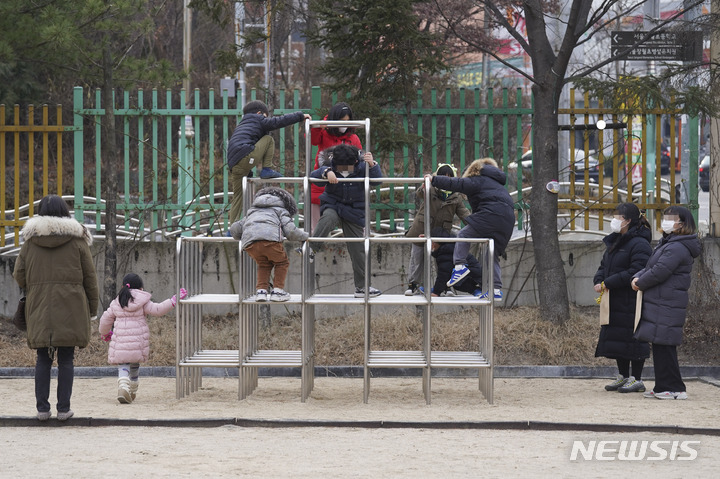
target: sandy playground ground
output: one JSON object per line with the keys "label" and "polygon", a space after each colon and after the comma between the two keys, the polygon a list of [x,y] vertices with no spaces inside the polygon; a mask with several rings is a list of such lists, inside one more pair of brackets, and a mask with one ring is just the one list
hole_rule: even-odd
{"label": "sandy playground ground", "polygon": [[[629,474],[651,474],[653,478],[698,476],[715,477],[720,466],[720,388],[699,380],[687,381],[689,401],[665,401],[603,391],[604,379],[495,379],[495,403],[489,406],[477,389],[477,379],[432,378],[432,405],[425,404],[420,378],[373,378],[368,405],[363,403],[363,380],[343,378],[317,378],[312,396],[302,404],[299,378],[260,378],[258,388],[249,399],[237,401],[237,378],[203,378],[203,388],[181,399],[175,399],[175,378],[142,377],[136,402],[124,406],[115,401],[116,378],[75,378],[72,405],[76,417],[63,424],[53,418],[42,427],[34,419],[35,408],[32,378],[0,378],[0,477],[8,477],[244,477],[606,477]],[[665,459],[651,460],[652,453],[628,465],[611,451],[621,443],[609,442],[605,460],[570,459],[574,441],[626,441],[666,441],[655,445],[668,452]],[[205,428],[191,420],[215,420],[238,418],[238,423]],[[693,461],[681,460],[683,440],[698,454]],[[169,427],[147,425],[134,420],[167,420]],[[102,425],[108,419],[133,420],[119,425]],[[269,420],[263,428],[242,420]],[[709,428],[705,434],[682,428]],[[178,428],[178,419],[189,421]],[[386,421],[400,427],[382,426]]]}

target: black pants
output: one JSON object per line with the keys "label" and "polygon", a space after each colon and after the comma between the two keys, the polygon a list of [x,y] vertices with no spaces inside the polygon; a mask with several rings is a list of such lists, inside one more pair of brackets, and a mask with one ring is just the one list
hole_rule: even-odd
{"label": "black pants", "polygon": [[[631,374],[636,380],[640,381],[642,378],[642,373],[644,365],[644,359],[638,360],[620,359],[616,359],[617,364],[619,373],[625,378],[629,377]],[[631,364],[632,366],[632,375],[631,372]]]}
{"label": "black pants", "polygon": [[686,391],[686,387],[682,379],[679,367],[677,352],[677,346],[673,345],[668,345],[652,344],[652,351],[655,375],[655,384],[653,391],[657,393],[668,391],[675,392],[682,392]]}
{"label": "black pants", "polygon": [[[72,390],[74,375],[74,347],[60,347],[56,349],[58,366],[57,407],[57,412],[67,412],[70,408],[70,401]],[[35,371],[35,384],[36,406],[38,412],[49,412],[51,407],[49,402],[51,371],[53,361],[50,355],[48,348],[39,348],[37,351],[37,359]]]}

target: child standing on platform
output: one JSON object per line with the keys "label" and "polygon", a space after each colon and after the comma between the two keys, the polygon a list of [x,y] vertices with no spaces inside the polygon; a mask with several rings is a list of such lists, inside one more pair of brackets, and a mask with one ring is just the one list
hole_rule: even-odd
{"label": "child standing on platform", "polygon": [[[432,187],[429,193],[430,199],[429,212],[431,232],[436,228],[440,228],[450,232],[456,215],[461,221],[471,214],[464,204],[464,197],[459,193]],[[409,287],[405,292],[406,297],[416,294],[422,294],[425,263],[422,244],[412,243],[411,248],[411,254],[408,272]],[[407,237],[419,237],[425,235],[425,210],[427,206],[424,201],[425,197],[424,183],[416,191],[416,195],[422,202],[415,215],[413,223],[407,233]],[[439,164],[435,174],[454,178],[458,172],[452,164]]]}
{"label": "child standing on platform", "polygon": [[[320,185],[325,187],[324,193],[320,196],[321,204],[321,217],[313,233],[313,237],[326,237],[337,227],[342,227],[344,237],[359,238],[364,236],[365,218],[365,204],[366,198],[364,184],[360,182],[340,182],[337,177],[358,179],[366,177],[366,169],[369,178],[382,178],[382,171],[370,152],[362,154],[357,147],[341,144],[326,150],[331,164],[319,168],[311,173],[311,177],[324,180]],[[347,247],[352,263],[355,291],[354,296],[360,298],[365,296],[365,252],[363,244],[358,242],[348,242]],[[369,298],[380,295],[382,291],[369,286],[368,291]],[[314,243],[313,248],[317,251],[322,247],[322,243]],[[380,185],[378,181],[370,181],[371,186]]]}
{"label": "child standing on platform", "polygon": [[288,301],[291,295],[284,290],[288,271],[289,261],[283,243],[284,239],[306,241],[310,234],[294,226],[293,218],[298,212],[294,199],[286,190],[275,187],[267,187],[258,191],[245,218],[231,225],[230,234],[237,240],[241,240],[243,248],[258,264],[258,273],[256,285],[256,301],[262,302],[267,301],[270,287],[270,276],[274,268],[273,288],[270,294],[270,301]]}
{"label": "child standing on platform", "polygon": [[243,109],[243,117],[233,133],[228,143],[227,160],[230,171],[233,190],[233,197],[229,216],[229,220],[231,224],[238,220],[242,213],[243,200],[242,195],[242,182],[244,177],[249,176],[253,167],[257,165],[262,167],[260,174],[260,179],[282,178],[282,174],[271,168],[275,150],[274,138],[267,133],[271,131],[291,125],[312,117],[300,111],[268,119],[269,111],[268,106],[261,101],[255,100],[246,104]]}
{"label": "child standing on platform", "polygon": [[465,218],[466,226],[460,230],[454,252],[453,262],[455,266],[451,277],[447,284],[452,287],[471,272],[465,263],[471,244],[460,240],[464,238],[489,238],[494,240],[495,253],[494,262],[494,301],[502,301],[503,296],[499,256],[503,254],[511,237],[515,219],[513,201],[504,186],[506,182],[506,175],[498,166],[494,159],[486,158],[473,161],[468,167],[462,178],[453,178],[439,175],[430,177],[432,186],[445,190],[456,191],[466,194],[473,213]]}
{"label": "child standing on platform", "polygon": [[[161,303],[155,303],[151,301],[151,294],[143,290],[143,281],[137,274],[129,273],[123,279],[123,285],[118,295],[103,314],[100,320],[99,331],[103,340],[109,343],[108,359],[109,363],[118,365],[118,388],[117,399],[120,403],[129,404],[135,399],[139,383],[139,364],[148,360],[149,355],[150,335],[146,315],[162,316],[168,313],[177,303],[176,294]],[[180,288],[180,299],[184,299],[187,295],[186,289]]]}

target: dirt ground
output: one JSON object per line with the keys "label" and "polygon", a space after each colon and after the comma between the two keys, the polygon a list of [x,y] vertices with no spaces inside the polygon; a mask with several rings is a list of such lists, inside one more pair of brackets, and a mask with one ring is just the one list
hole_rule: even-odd
{"label": "dirt ground", "polygon": [[[317,378],[310,399],[301,403],[299,378],[260,378],[257,390],[247,400],[237,400],[238,383],[236,378],[205,378],[200,390],[176,400],[174,378],[142,377],[136,402],[123,406],[115,400],[116,378],[76,378],[71,405],[77,416],[60,427],[0,427],[0,471],[3,477],[125,477],[143,474],[149,477],[421,477],[494,477],[521,476],[544,477],[606,477],[627,472],[628,465],[611,453],[608,460],[570,459],[574,441],[610,441],[666,441],[659,445],[669,451],[664,460],[641,459],[642,474],[663,477],[714,476],[720,463],[720,436],[715,432],[706,435],[638,430],[624,432],[623,426],[677,426],[720,429],[719,387],[697,380],[688,381],[688,401],[666,401],[604,391],[604,379],[495,379],[495,404],[488,404],[477,389],[477,380],[458,378],[432,378],[432,405],[425,404],[420,378],[372,378],[369,402],[364,405],[362,379]],[[86,418],[151,419],[210,419],[227,418],[308,421],[308,427],[283,427],[282,421],[269,427],[191,427],[85,426]],[[0,419],[35,416],[33,380],[2,378],[0,384]],[[384,421],[413,422],[412,427],[323,427],[323,421]],[[670,452],[683,441],[700,441],[689,445],[697,451],[697,458],[687,462]],[[568,430],[573,424],[618,425],[617,431]],[[537,425],[531,430],[514,430],[521,421]],[[53,417],[47,425],[60,426]]]}

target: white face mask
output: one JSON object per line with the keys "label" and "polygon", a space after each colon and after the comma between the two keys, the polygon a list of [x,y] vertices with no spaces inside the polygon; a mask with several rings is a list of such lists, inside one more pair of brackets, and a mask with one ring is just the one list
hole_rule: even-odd
{"label": "white face mask", "polygon": [[622,226],[623,220],[617,219],[618,218],[613,218],[610,223],[610,228],[613,233],[620,233],[622,229]]}
{"label": "white face mask", "polygon": [[347,131],[347,127],[338,127],[338,130],[341,134],[346,132]]}
{"label": "white face mask", "polygon": [[661,229],[667,234],[668,234],[672,233],[675,229],[675,220],[662,220],[661,225]]}
{"label": "white face mask", "polygon": [[350,172],[351,171],[338,171],[338,172],[341,176],[345,178],[349,176]]}

